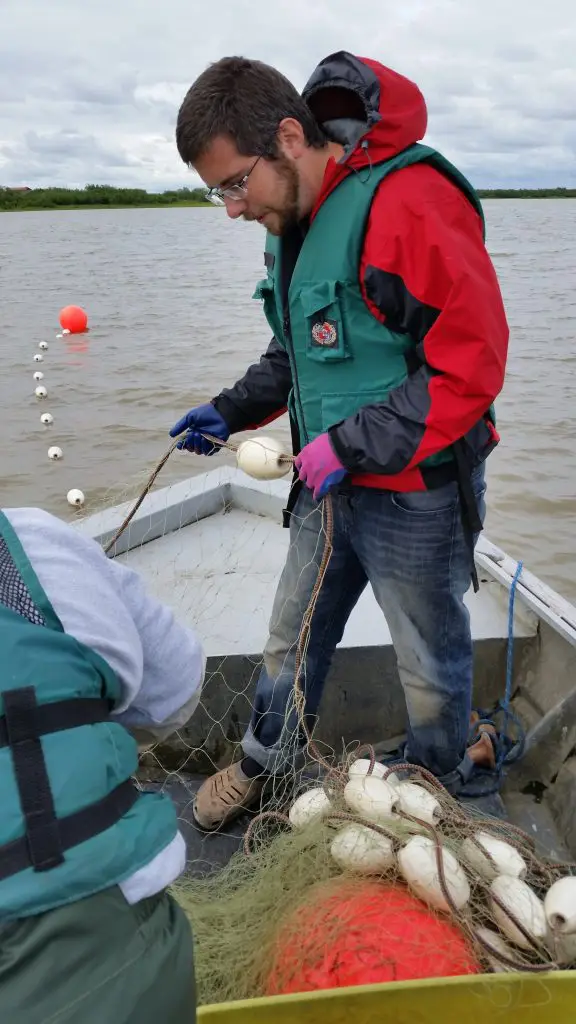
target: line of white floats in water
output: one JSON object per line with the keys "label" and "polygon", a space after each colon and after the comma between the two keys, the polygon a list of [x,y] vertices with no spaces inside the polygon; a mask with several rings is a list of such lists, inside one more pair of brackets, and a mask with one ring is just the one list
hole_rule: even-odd
{"label": "line of white floats in water", "polygon": [[[525,881],[528,868],[524,859],[514,846],[480,829],[472,839],[467,837],[461,842],[460,855],[463,863],[489,885],[489,908],[501,932],[517,947],[530,950],[531,944],[502,908],[506,908],[536,941],[549,947],[560,964],[576,960],[576,876],[567,876],[555,881],[542,901]],[[452,909],[445,897],[439,877],[437,844],[429,835],[416,834],[404,841],[396,854],[392,840],[366,825],[351,822],[338,830],[331,844],[331,855],[340,868],[364,875],[383,874],[396,867],[415,895],[437,911],[447,912]],[[402,781],[392,772],[384,779],[386,768],[367,759],[359,759],[352,763],[342,797],[349,811],[368,822],[384,827],[398,820],[398,810],[431,825],[440,823],[443,807],[433,794],[417,783]],[[300,795],[290,808],[289,821],[298,830],[336,811],[323,787],[316,787]],[[457,910],[461,909],[470,901],[471,889],[466,871],[454,854],[443,844],[441,852],[445,885]],[[477,933],[498,953],[513,959],[514,955],[498,933],[486,928],[478,928]],[[492,965],[495,970],[509,970],[495,959]]]}
{"label": "line of white floats in water", "polygon": [[[82,491],[76,488],[71,488],[67,494],[67,500],[70,505],[77,508],[81,508],[85,502],[85,497]],[[34,381],[37,385],[35,389],[35,397],[40,400],[45,399],[48,395],[48,391],[45,385],[38,383],[44,379],[44,373],[38,369],[33,376]],[[58,446],[51,446],[48,450],[48,458],[53,461],[57,461],[63,459],[63,450]],[[54,422],[54,418],[51,414],[46,412],[40,415],[40,421],[44,427],[48,427],[52,426]],[[45,341],[39,341],[38,348],[43,352],[48,351],[50,345]],[[40,352],[35,354],[33,358],[35,363],[41,363],[45,357]],[[68,335],[69,331],[63,331]]]}

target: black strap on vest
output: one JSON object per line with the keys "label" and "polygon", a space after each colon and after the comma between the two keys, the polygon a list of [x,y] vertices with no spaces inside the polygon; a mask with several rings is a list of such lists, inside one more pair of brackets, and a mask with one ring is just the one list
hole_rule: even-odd
{"label": "black strap on vest", "polygon": [[110,712],[110,702],[100,699],[76,699],[39,706],[34,686],[3,692],[4,714],[0,720],[0,745],[10,748],[25,826],[25,835],[19,839],[0,847],[0,880],[29,867],[37,871],[46,871],[55,868],[64,861],[64,851],[110,827],[123,816],[137,798],[137,792],[129,779],[101,801],[62,819],[57,818],[41,741],[41,735],[107,720]]}
{"label": "black strap on vest", "polygon": [[[107,720],[114,704],[107,699],[97,698],[73,698],[41,705],[34,703],[34,707],[30,709],[30,715],[37,718],[34,730],[35,735],[47,735],[59,731],[102,722]],[[5,716],[0,716],[0,748],[9,745],[7,726]],[[5,696],[11,693],[20,691],[6,691]]]}
{"label": "black strap on vest", "polygon": [[[62,853],[86,841],[116,824],[132,807],[138,798],[139,792],[130,779],[120,784],[103,799],[77,812],[57,820],[60,849]],[[32,866],[39,870],[33,862],[26,836],[0,847],[0,881]]]}

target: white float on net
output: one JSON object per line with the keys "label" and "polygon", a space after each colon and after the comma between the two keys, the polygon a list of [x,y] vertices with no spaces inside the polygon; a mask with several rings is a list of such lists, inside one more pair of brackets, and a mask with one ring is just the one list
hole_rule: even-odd
{"label": "white float on net", "polygon": [[252,438],[242,442],[237,449],[236,456],[238,467],[248,475],[256,479],[269,480],[281,478],[289,472],[292,466],[292,459],[286,455],[280,442],[270,437],[262,437],[260,438]]}

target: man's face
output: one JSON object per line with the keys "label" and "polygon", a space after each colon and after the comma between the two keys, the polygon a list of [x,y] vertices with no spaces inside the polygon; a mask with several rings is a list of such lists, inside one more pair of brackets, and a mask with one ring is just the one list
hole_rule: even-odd
{"label": "man's face", "polygon": [[[229,217],[236,219],[241,216],[247,221],[258,220],[272,235],[282,235],[301,218],[299,179],[295,161],[280,151],[280,157],[274,160],[267,160],[263,157],[247,157],[240,154],[235,145],[228,137],[221,136],[214,139],[208,149],[196,162],[195,169],[208,187],[220,190]],[[228,195],[226,189],[232,189]]]}

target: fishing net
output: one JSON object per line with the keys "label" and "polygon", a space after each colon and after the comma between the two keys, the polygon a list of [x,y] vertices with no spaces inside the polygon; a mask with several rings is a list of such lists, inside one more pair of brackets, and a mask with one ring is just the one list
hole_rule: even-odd
{"label": "fishing net", "polygon": [[[530,838],[505,821],[469,816],[426,771],[410,765],[394,766],[391,787],[400,801],[387,813],[365,798],[367,817],[351,810],[350,803],[369,790],[376,801],[386,777],[373,776],[373,753],[369,757],[356,760],[368,774],[354,774],[354,758],[303,790],[297,800],[315,797],[307,824],[292,825],[289,816],[271,812],[261,814],[248,829],[244,848],[221,870],[201,879],[182,879],[173,890],[191,920],[195,936],[195,963],[200,1003],[212,1003],[299,991],[418,978],[512,971],[543,972],[575,964],[576,940],[548,927],[542,901],[553,883],[574,868],[540,858]],[[427,794],[424,812],[402,810],[414,800],[416,789]],[[515,870],[516,876],[503,876],[502,870]],[[410,784],[410,800],[406,801],[406,783]]]}
{"label": "fishing net", "polygon": [[[174,460],[185,458],[189,464],[213,467],[217,478],[223,463],[203,458],[192,459],[175,451],[175,441],[152,471],[97,495],[73,516],[81,529],[83,520],[89,519],[91,533],[95,530],[107,554],[140,573],[151,593],[171,606],[178,620],[197,631],[209,655],[200,707],[188,725],[166,741],[152,745],[141,758],[140,779],[166,785],[175,780],[190,791],[189,776],[214,772],[242,755],[240,743],[252,713],[257,679],[263,665],[262,649],[269,627],[271,601],[284,560],[289,537],[281,524],[282,499],[277,499],[278,515],[273,518],[233,508],[223,492],[211,491],[204,473],[166,487],[164,471]],[[286,707],[287,726],[284,739],[286,760],[303,770],[303,736],[298,727],[295,698]],[[321,534],[311,563],[302,566],[302,575],[316,581],[315,598],[319,590],[328,554],[325,550],[326,536]],[[249,634],[233,630],[240,604],[244,610],[250,602]],[[302,661],[307,640],[304,634],[287,653],[283,670],[294,655]],[[219,443],[225,457],[224,468],[232,463],[238,445]],[[191,517],[187,512],[187,502],[194,501],[201,511]],[[146,546],[154,538],[156,556],[150,560]],[[274,495],[265,481],[261,493]],[[290,468],[292,456],[280,456]],[[174,504],[174,488],[178,489],[178,503]],[[304,530],[307,523],[304,517],[298,525]],[[279,796],[271,793],[272,805]]]}
{"label": "fishing net", "polygon": [[[323,526],[313,558],[300,569],[307,576],[311,597],[289,658],[294,682],[285,712],[283,740],[284,757],[294,767],[288,776],[270,777],[257,814],[240,828],[242,847],[221,867],[210,863],[210,836],[206,837],[206,865],[189,864],[190,873],[172,889],[191,921],[195,940],[195,967],[200,1005],[282,993],[414,978],[513,971],[537,973],[576,965],[576,938],[550,926],[542,901],[556,880],[576,872],[576,867],[543,859],[530,838],[506,821],[470,815],[426,770],[404,763],[387,770],[377,760],[374,748],[343,733],[339,747],[318,740],[315,721],[305,715],[306,662],[311,620],[331,554],[332,516],[330,497],[323,501]],[[281,528],[256,516],[239,516],[236,530],[227,502],[212,511],[211,529],[195,534],[195,523],[169,524],[162,536],[162,511],[156,501],[154,517],[159,556],[154,570],[142,555],[148,536],[137,519],[171,453],[167,454],[103,542],[106,550],[145,575],[154,592],[193,626],[206,644],[234,613],[234,600],[222,586],[220,572],[244,574],[251,587],[258,585],[252,532]],[[210,659],[201,706],[191,722],[167,743],[154,744],[142,756],[139,781],[168,788],[175,779],[193,802],[197,774],[207,775],[241,757],[240,741],[250,718],[255,682],[262,664],[261,654],[252,655],[245,636],[240,661],[234,651]],[[262,576],[261,633],[266,632],[278,563]],[[166,495],[166,517],[171,503]]]}

